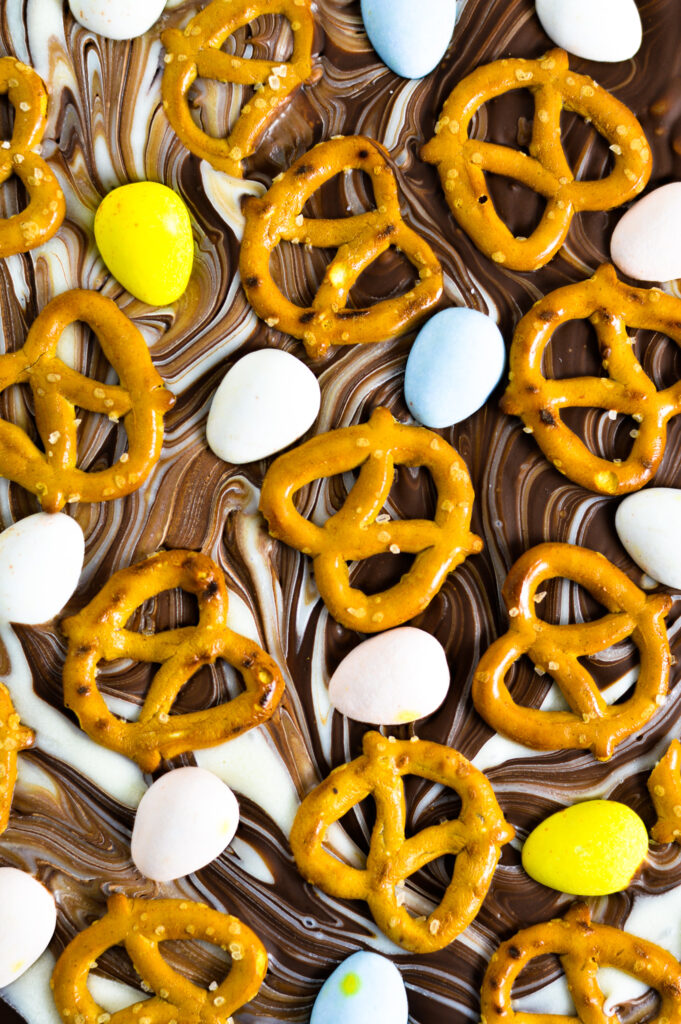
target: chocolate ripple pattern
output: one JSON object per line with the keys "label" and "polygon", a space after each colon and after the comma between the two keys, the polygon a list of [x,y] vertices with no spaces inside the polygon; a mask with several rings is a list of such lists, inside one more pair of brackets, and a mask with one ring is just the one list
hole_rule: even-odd
{"label": "chocolate ripple pattern", "polygon": [[[266,462],[236,468],[217,461],[205,444],[205,421],[213,393],[228,366],[244,352],[274,344],[306,359],[299,344],[258,322],[245,301],[238,279],[238,191],[223,210],[205,183],[214,180],[176,139],[161,109],[162,27],[185,24],[202,4],[170,3],[156,29],[131,43],[103,41],[74,22],[61,0],[7,0],[0,14],[1,51],[31,63],[49,85],[51,102],[44,149],[68,197],[64,228],[41,251],[9,258],[0,267],[2,332],[8,351],[20,346],[35,315],[55,294],[74,286],[95,288],[114,298],[144,333],[157,367],[179,400],[169,417],[162,459],[143,489],[121,501],[73,509],[86,535],[87,558],[81,585],[66,612],[81,608],[112,574],[164,546],[200,549],[218,561],[227,575],[234,626],[258,638],[287,674],[287,693],[271,724],[197,760],[235,782],[243,814],[237,840],[223,856],[194,876],[160,886],[138,875],[128,852],[134,805],[146,783],[134,765],[101,758],[62,709],[60,673],[65,645],[56,625],[1,630],[0,673],[22,700],[22,718],[38,730],[36,750],[23,754],[12,821],[0,844],[0,862],[34,872],[57,896],[60,923],[50,951],[55,957],[73,935],[103,913],[108,892],[198,898],[238,915],[264,939],[271,967],[259,996],[235,1017],[240,1024],[306,1022],[319,985],[340,960],[362,946],[393,954],[408,987],[411,1024],[478,1020],[478,989],[488,959],[501,938],[564,910],[570,899],[536,885],[520,868],[519,843],[507,847],[478,920],[449,948],[426,958],[406,955],[380,936],[363,905],[336,900],[300,881],[286,835],[300,798],[328,769],[360,754],[364,726],[331,713],[325,689],[330,673],[360,638],[334,623],[317,597],[307,559],[269,540],[256,510]],[[681,731],[675,693],[641,737],[631,737],[605,765],[580,752],[535,754],[495,736],[473,711],[470,690],[473,668],[490,642],[507,627],[499,592],[509,567],[525,549],[543,540],[564,540],[596,548],[642,582],[614,535],[614,501],[584,492],[552,469],[517,421],[500,414],[495,396],[471,419],[443,433],[467,462],[477,494],[472,529],[484,537],[486,549],[459,568],[416,624],[434,633],[447,649],[452,675],[451,695],[444,707],[414,730],[423,738],[451,743],[487,771],[505,814],[523,836],[546,815],[572,800],[604,794],[624,801],[653,823],[644,780],[669,737]],[[316,83],[298,93],[246,167],[246,176],[263,186],[318,140],[362,131],[386,145],[398,173],[406,219],[434,248],[444,268],[446,302],[470,305],[497,317],[506,337],[534,301],[557,286],[586,277],[607,257],[609,235],[621,212],[589,214],[575,220],[564,250],[535,275],[508,272],[487,261],[454,224],[433,170],[417,157],[453,84],[478,65],[505,55],[536,57],[548,46],[529,0],[467,0],[442,67],[421,82],[399,80],[381,64],[362,31],[359,2],[317,0]],[[189,290],[172,309],[150,309],[120,290],[93,248],[92,223],[97,203],[115,185],[146,178],[167,182],[181,194],[191,210],[197,245],[196,269]],[[634,110],[654,150],[653,186],[681,175],[681,27],[675,0],[643,0],[644,45],[634,60],[608,66],[573,61]],[[338,352],[311,364],[323,389],[318,431],[363,421],[379,403],[408,420],[401,390],[411,338]],[[628,892],[597,902],[596,918],[622,926],[642,908],[652,918],[679,906],[681,850],[659,846]],[[490,104],[479,116],[476,132],[512,146],[526,143],[533,103],[520,91]],[[588,125],[565,116],[566,151],[583,177],[604,173],[609,154]],[[108,666],[100,681],[117,712],[132,717],[147,681],[147,671],[124,662]],[[388,252],[361,278],[355,296],[360,304],[409,286],[409,271],[397,254]],[[515,183],[490,178],[491,196],[514,230],[524,234],[541,209],[537,199]],[[572,324],[548,352],[554,373],[583,373],[593,360],[589,330]],[[86,416],[81,427],[81,462],[94,468],[124,449],[117,425]],[[409,789],[409,829],[421,828],[457,810],[453,796],[415,780]],[[200,81],[195,98],[197,116],[212,131],[238,111],[242,91]],[[428,514],[431,497],[416,472],[403,470],[385,509],[395,516]],[[288,248],[277,272],[289,294],[304,296],[324,256]],[[314,200],[315,212],[337,216],[362,209],[371,195],[355,175]],[[285,41],[274,18],[260,18],[248,40],[243,30],[230,45],[238,51],[285,58]],[[446,884],[446,864],[436,862],[413,879],[408,900],[415,913],[428,913]],[[182,695],[182,710],[222,698],[235,683],[230,674],[214,669],[202,672]],[[636,668],[629,645],[622,645],[592,661],[600,679],[622,693]],[[167,953],[173,965],[206,984],[221,975],[218,957],[177,943]],[[681,365],[668,340],[648,336],[636,342],[656,380],[677,379]],[[351,478],[316,484],[301,496],[305,513],[320,521],[341,503]],[[362,805],[333,837],[339,853],[360,860],[373,819]],[[593,606],[572,586],[549,587],[545,614],[552,619],[593,615]],[[629,426],[587,412],[580,425],[592,446],[625,444]],[[187,621],[190,607],[176,595],[140,611],[140,629]],[[63,342],[65,353],[96,376],[108,372],[101,357],[76,328]],[[31,498],[0,480],[0,518],[4,527],[35,510]],[[657,485],[680,486],[681,428],[674,423]],[[537,706],[551,696],[548,682],[524,666],[515,683],[518,697]],[[136,987],[139,979],[115,950],[100,959],[98,974]],[[30,410],[21,392],[0,396],[0,413],[30,427]],[[51,997],[36,981],[29,1000],[8,994],[33,1024]],[[395,578],[395,560],[383,558],[359,569],[359,578],[377,585]],[[555,965],[539,965],[524,977],[519,996],[541,989],[559,975]],[[0,215],[15,212],[21,199],[12,183],[0,191]],[[672,649],[679,656],[681,620],[677,601],[669,618]],[[238,769],[246,756],[263,769],[254,780]],[[626,1003],[623,1021],[640,1012],[641,998]]]}

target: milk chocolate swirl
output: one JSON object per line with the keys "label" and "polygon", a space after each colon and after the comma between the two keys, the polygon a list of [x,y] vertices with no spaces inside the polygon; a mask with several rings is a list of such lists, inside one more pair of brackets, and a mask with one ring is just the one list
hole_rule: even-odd
{"label": "milk chocolate swirl", "polygon": [[[329,713],[323,698],[329,674],[361,637],[333,623],[317,596],[306,558],[269,540],[255,508],[266,462],[236,468],[219,461],[205,445],[205,424],[211,397],[229,366],[245,352],[270,345],[287,349],[310,364],[322,385],[322,408],[313,433],[362,421],[381,403],[408,421],[401,385],[412,338],[340,351],[310,363],[300,344],[255,320],[235,277],[239,239],[212,205],[199,161],[185,150],[168,124],[161,106],[162,27],[183,26],[203,3],[173,3],[146,37],[129,42],[104,41],[76,23],[61,0],[6,0],[0,14],[0,47],[33,65],[50,86],[50,112],[43,150],[67,193],[67,221],[47,247],[0,263],[0,309],[5,350],[21,347],[31,321],[55,293],[74,286],[95,288],[114,298],[145,334],[157,368],[177,396],[159,465],[140,492],[115,502],[71,507],[86,535],[86,567],[68,612],[81,608],[114,572],[165,546],[198,549],[218,560],[266,648],[285,670],[288,692],[265,734],[292,791],[301,796],[332,767],[360,754],[364,726]],[[238,1024],[307,1022],[316,992],[337,962],[359,948],[386,949],[364,905],[335,900],[301,882],[281,823],[256,800],[242,795],[239,842],[208,867],[173,884],[155,885],[136,872],[129,855],[133,811],[41,742],[39,722],[36,751],[21,755],[26,765],[7,832],[0,839],[0,863],[34,872],[56,895],[60,921],[50,949],[56,956],[73,935],[103,913],[108,892],[201,898],[240,917],[264,940],[271,967],[258,997],[236,1015]],[[485,259],[452,220],[435,173],[418,155],[453,85],[478,65],[506,55],[536,58],[549,47],[530,0],[466,0],[443,64],[421,82],[400,80],[381,63],[364,35],[358,2],[317,0],[316,81],[298,92],[245,167],[247,177],[265,184],[317,141],[339,134],[368,134],[386,146],[399,179],[405,218],[432,246],[445,268],[445,305],[464,304],[496,317],[509,343],[514,325],[537,298],[560,285],[585,279],[607,258],[610,234],[622,211],[577,216],[561,254],[537,274],[512,273]],[[416,625],[434,633],[447,649],[452,676],[451,696],[437,713],[415,726],[419,737],[451,744],[473,759],[493,736],[470,702],[471,677],[480,654],[506,626],[498,593],[509,567],[525,549],[543,540],[571,541],[602,551],[640,584],[643,574],[628,558],[614,534],[615,500],[585,492],[555,472],[517,421],[500,413],[497,392],[476,415],[443,434],[465,458],[477,493],[472,526],[486,547],[456,571]],[[93,245],[92,222],[97,203],[115,185],[142,179],[166,181],[186,200],[192,215],[199,256],[189,290],[171,310],[150,308],[132,298],[108,275]],[[522,871],[518,843],[507,846],[480,914],[464,935],[441,953],[419,958],[391,948],[408,988],[411,1024],[478,1020],[480,980],[494,947],[520,928],[563,911],[570,899],[536,884]],[[522,838],[548,813],[586,796],[605,795],[624,801],[653,823],[644,781],[665,736],[681,734],[681,709],[672,698],[639,736],[631,737],[605,765],[580,752],[482,756],[504,813]],[[681,23],[677,0],[646,0],[639,4],[646,33],[636,58],[609,66],[571,58],[575,71],[590,74],[632,109],[643,125],[655,158],[651,188],[681,175]],[[65,643],[55,622],[42,628],[16,628],[22,647],[0,652],[0,671],[15,672],[23,649],[37,695],[64,716],[60,685]],[[623,924],[636,898],[670,892],[681,883],[681,856],[676,847],[653,847],[649,860],[626,892],[593,903],[596,919]],[[533,108],[529,93],[517,92],[490,103],[479,115],[476,131],[495,141],[525,147]],[[600,373],[597,349],[587,324],[562,327],[547,356],[554,374]],[[564,113],[565,148],[581,179],[606,173],[610,152],[589,124]],[[408,287],[412,272],[400,255],[389,251],[361,276],[352,299],[361,306]],[[514,232],[528,234],[541,209],[539,198],[516,183],[489,176],[491,195]],[[276,274],[287,293],[306,301],[318,281],[325,255],[285,246]],[[632,424],[588,410],[571,420],[595,451],[625,453]],[[681,377],[681,355],[668,339],[641,331],[634,344],[646,370],[662,386]],[[231,88],[200,80],[193,95],[194,111],[208,130],[218,133],[242,100]],[[95,467],[111,459],[122,443],[117,425],[85,414],[80,432],[81,467]],[[288,38],[276,19],[263,17],[228,43],[237,52],[286,59]],[[314,213],[334,216],[366,208],[371,186],[352,174],[314,199]],[[428,515],[433,496],[417,470],[399,473],[386,510],[396,516]],[[410,787],[409,829],[417,830],[455,811],[455,798],[422,781]],[[215,667],[203,671],[182,694],[179,710],[219,701],[229,690],[231,679]],[[143,667],[114,663],[100,678],[103,691],[137,701],[149,678]],[[451,864],[436,862],[411,880],[410,903],[418,914],[438,901]],[[543,613],[550,619],[598,613],[576,587],[550,586]],[[205,984],[220,974],[220,961],[187,942],[170,950],[171,961]],[[191,621],[191,607],[176,594],[139,613],[142,629]],[[629,645],[619,645],[592,662],[603,685],[619,678],[636,665]],[[305,513],[318,516],[342,502],[347,480],[313,486],[303,497]],[[657,485],[681,486],[681,424],[673,423]],[[37,509],[31,496],[2,481],[0,511],[3,527]],[[387,556],[358,568],[358,577],[376,590],[404,570],[403,556]],[[523,664],[514,681],[518,698],[537,707],[550,686]],[[92,340],[76,334],[73,348],[80,367],[104,380],[108,369]],[[30,427],[30,403],[16,388],[0,398],[0,414]],[[98,973],[138,985],[130,963],[114,952],[100,959]],[[343,825],[359,848],[365,847],[372,811],[363,806]],[[519,995],[558,977],[550,961],[524,976]],[[14,179],[0,190],[0,216],[15,212],[23,199]],[[669,618],[672,650],[680,653],[678,601]],[[645,1000],[623,1007],[623,1018],[639,1019],[649,1005]],[[0,1002],[2,1020],[16,1019]]]}

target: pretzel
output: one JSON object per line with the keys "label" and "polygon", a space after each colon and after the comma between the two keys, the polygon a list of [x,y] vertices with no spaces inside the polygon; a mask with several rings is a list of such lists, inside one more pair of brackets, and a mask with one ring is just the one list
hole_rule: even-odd
{"label": "pretzel", "polygon": [[681,842],[681,743],[674,738],[663,758],[659,761],[651,773],[647,784],[658,818],[651,831],[652,838],[659,843]]}
{"label": "pretzel", "polygon": [[[191,750],[214,746],[237,736],[269,719],[280,701],[285,685],[276,663],[256,643],[227,628],[228,595],[222,572],[209,557],[189,551],[178,550],[160,553],[115,574],[86,608],[61,624],[69,642],[63,673],[65,705],[76,713],[85,732],[99,744],[119,752],[137,762],[144,771],[154,772],[163,757],[168,759]],[[160,665],[135,723],[118,719],[109,710],[97,686],[97,667],[100,660],[111,661],[122,657]],[[222,658],[239,671],[247,689],[236,697],[218,706],[184,714],[169,715],[180,690],[199,669]],[[166,590],[178,587],[196,596],[199,608],[199,624],[146,635],[127,629],[126,624],[137,607]]]}
{"label": "pretzel", "polygon": [[[584,487],[605,494],[622,494],[639,489],[654,477],[665,453],[667,422],[681,412],[681,381],[659,392],[635,356],[626,327],[663,332],[681,346],[681,301],[658,290],[633,288],[619,281],[612,266],[602,265],[591,279],[558,289],[541,299],[517,325],[510,352],[510,383],[500,405],[505,412],[520,416],[548,459],[565,476]],[[580,377],[554,380],[543,377],[542,356],[556,329],[568,321],[588,318],[597,332],[606,377]],[[630,416],[637,420],[631,452],[625,460],[601,458],[591,452],[581,440],[560,418],[563,408],[592,407]]]}
{"label": "pretzel", "polygon": [[[235,917],[210,908],[205,904],[187,900],[129,898],[118,892],[109,898],[105,915],[76,936],[64,949],[54,968],[51,984],[57,1009],[65,1024],[96,1024],[105,1020],[110,1024],[169,1024],[173,1019],[180,1024],[224,1024],[229,1016],[256,995],[266,974],[268,960],[265,948],[255,933]],[[93,999],[87,987],[88,976],[100,956],[114,945],[123,945],[142,980],[157,995],[110,1014]],[[230,952],[232,960],[226,977],[214,990],[204,990],[169,966],[160,949],[164,941],[189,939],[223,947]]]}
{"label": "pretzel", "polygon": [[[68,502],[109,500],[129,494],[142,486],[160,456],[163,437],[163,415],[176,401],[154,368],[145,342],[137,329],[111,300],[94,291],[72,290],[53,299],[32,324],[24,346],[16,352],[0,355],[0,392],[16,384],[28,384],[32,390],[36,424],[45,452],[40,451],[20,427],[0,419],[0,475],[13,480],[38,497],[44,510],[55,513]],[[88,473],[77,468],[77,430],[76,407],[107,416],[115,422],[122,416],[130,448],[111,468]],[[121,383],[115,386],[104,385],[71,369],[57,355],[58,342],[67,326],[81,320],[93,330],[109,363],[115,368]]]}
{"label": "pretzel", "polygon": [[[209,162],[213,167],[236,177],[242,177],[241,161],[252,155],[263,132],[298,88],[311,77],[314,21],[309,0],[215,0],[190,20],[184,30],[166,29],[160,36],[167,51],[162,84],[163,105],[170,123],[178,136],[191,152]],[[239,117],[227,139],[212,137],[198,127],[191,114],[186,96],[198,77],[255,87],[255,94],[242,108]],[[244,58],[223,52],[221,48],[229,36],[258,17],[267,14],[284,16],[288,21],[293,35],[293,53],[288,63]]]}
{"label": "pretzel", "polygon": [[[502,59],[477,69],[456,85],[446,102],[432,138],[421,150],[422,159],[437,166],[448,204],[456,220],[486,256],[512,270],[529,271],[540,269],[553,257],[565,241],[573,216],[580,211],[608,210],[623,204],[642,191],[649,179],[652,167],[651,153],[643,129],[629,109],[589,77],[570,71],[567,52],[556,48],[538,60]],[[468,137],[471,120],[483,105],[508,91],[527,88],[533,93],[535,109],[529,155],[512,148]],[[613,170],[602,180],[577,181],[561,146],[561,109],[573,111],[591,123],[606,140],[615,156]],[[540,223],[528,238],[515,237],[497,215],[485,177],[485,171],[516,180],[546,198],[546,207]]]}
{"label": "pretzel", "polygon": [[[349,628],[372,634],[399,625],[423,611],[443,585],[448,573],[454,570],[468,555],[482,550],[482,541],[469,530],[474,493],[465,463],[449,444],[428,429],[400,424],[385,407],[374,410],[368,423],[321,434],[276,459],[264,477],[259,508],[268,521],[270,535],[313,557],[317,589],[334,619]],[[395,465],[422,466],[430,470],[438,495],[434,520],[376,521],[392,487]],[[361,466],[359,476],[341,509],[320,528],[295,511],[294,494],[314,480],[347,472]],[[416,554],[412,567],[392,588],[370,596],[350,585],[348,561],[361,560],[387,552]]]}
{"label": "pretzel", "polygon": [[[543,543],[527,551],[512,567],[501,591],[511,619],[509,631],[494,642],[482,658],[475,673],[472,692],[475,707],[488,724],[502,734],[536,750],[590,749],[599,760],[608,760],[619,743],[642,728],[665,701],[668,686],[671,658],[664,618],[673,603],[668,595],[648,596],[600,553],[567,543]],[[631,637],[640,652],[640,672],[631,698],[610,707],[601,695],[595,680],[578,659],[598,652]],[[537,617],[535,606],[539,585],[555,577],[570,579],[589,591],[610,613],[597,620],[567,625],[550,625]],[[570,711],[545,711],[516,704],[504,681],[512,665],[525,653],[532,659],[539,674],[548,673],[562,691]]]}
{"label": "pretzel", "polygon": [[20,724],[19,716],[14,709],[9,691],[4,685],[0,683],[0,835],[6,830],[9,820],[12,798],[17,775],[17,753],[33,746],[35,735],[32,730]]}
{"label": "pretzel", "polygon": [[[604,1006],[606,999],[599,985],[597,970],[607,966],[623,971],[658,992],[661,1004],[650,1024],[671,1024],[681,1019],[681,969],[676,959],[663,948],[615,927],[592,922],[589,910],[584,903],[573,904],[563,918],[538,924],[522,930],[501,945],[490,961],[481,990],[481,1024],[617,1024],[620,1018],[616,1013],[607,1013]],[[547,954],[557,955],[560,959],[577,1015],[566,1016],[550,1013],[530,1013],[513,1009],[512,988],[523,969],[533,960]]]}
{"label": "pretzel", "polygon": [[46,129],[47,95],[44,83],[31,67],[12,57],[2,57],[0,61],[0,95],[7,94],[14,113],[14,124],[11,139],[2,143],[0,150],[0,184],[5,182],[14,174],[20,179],[28,195],[29,201],[25,211],[0,221],[0,258],[29,251],[41,245],[53,236],[63,222],[66,210],[64,194],[56,177],[46,162],[35,150],[39,145]]}
{"label": "pretzel", "polygon": [[[503,845],[515,836],[514,830],[505,820],[487,778],[454,749],[437,743],[413,739],[399,741],[371,731],[363,737],[363,756],[335,770],[303,800],[293,824],[289,841],[299,870],[305,879],[335,898],[365,900],[378,926],[394,942],[411,952],[424,953],[438,951],[451,943],[474,919],[488,890]],[[407,839],[405,835],[406,816],[403,777],[412,774],[455,790],[462,804],[458,817],[429,827]],[[364,871],[342,863],[323,848],[329,827],[369,795],[374,798],[377,814]],[[395,891],[410,876],[438,857],[455,855],[454,873],[439,906],[425,919],[413,919]]]}
{"label": "pretzel", "polygon": [[[243,205],[246,220],[240,256],[240,275],[248,301],[261,319],[300,340],[311,357],[323,356],[331,345],[347,345],[389,340],[408,331],[437,301],[443,289],[442,269],[430,246],[402,220],[396,181],[385,151],[373,139],[357,136],[337,138],[317,145],[277,178],[264,197],[249,197]],[[270,269],[271,256],[281,241],[337,250],[310,307],[304,308],[288,300],[274,281]],[[347,308],[350,292],[364,270],[392,245],[402,252],[419,274],[419,282],[404,295],[385,299],[368,308]],[[354,169],[367,172],[373,184],[376,208],[362,214],[335,219],[308,218],[302,212],[311,195],[337,174]]]}

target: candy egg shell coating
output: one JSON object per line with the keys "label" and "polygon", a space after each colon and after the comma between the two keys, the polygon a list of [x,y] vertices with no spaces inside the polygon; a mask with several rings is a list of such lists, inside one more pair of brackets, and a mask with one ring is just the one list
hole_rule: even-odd
{"label": "candy egg shell coating", "polygon": [[361,11],[364,24],[369,40],[383,62],[393,71],[404,78],[419,79],[430,73],[439,64],[449,45],[456,21],[456,3],[451,0],[387,0],[361,0]]}
{"label": "candy egg shell coating", "polygon": [[170,881],[198,870],[218,857],[231,842],[239,823],[239,808],[234,794],[216,775],[202,768],[188,766],[173,770],[154,782],[142,798],[137,811],[131,841],[132,859],[141,873],[156,881]]}
{"label": "candy egg shell coating", "polygon": [[669,587],[681,588],[681,538],[679,532],[681,524],[681,490],[672,488],[649,488],[627,496],[620,504],[615,515],[615,527],[621,542],[631,557],[650,577]]}
{"label": "candy egg shell coating", "polygon": [[536,0],[536,11],[543,28],[553,43],[580,57],[600,62],[617,62],[627,60],[636,54],[642,43],[642,23],[635,0]]}
{"label": "candy egg shell coating", "polygon": [[69,0],[69,7],[74,17],[80,24],[103,37],[116,40],[132,39],[143,35],[157,21],[164,9],[167,0]]}
{"label": "candy egg shell coating", "polygon": [[611,256],[614,263],[630,277],[644,281],[667,281],[681,277],[681,248],[678,243],[681,232],[681,182],[677,181],[657,188],[635,202],[624,214],[614,229],[611,240]]}
{"label": "candy egg shell coating", "polygon": [[548,817],[529,834],[522,851],[522,863],[527,873],[538,882],[564,893],[582,896],[599,896],[618,892],[626,888],[645,858],[648,850],[648,835],[643,821],[630,807],[612,800],[593,800],[575,804]]}
{"label": "candy egg shell coating", "polygon": [[52,894],[30,874],[11,867],[1,867],[0,872],[0,904],[2,925],[0,929],[0,989],[8,985],[23,974],[42,954],[51,940],[56,924],[56,907]]}
{"label": "candy egg shell coating", "polygon": [[82,569],[84,556],[84,538],[80,525],[67,514],[41,512],[17,521],[0,535],[0,622],[13,622],[32,625],[46,622],[59,613],[76,589]]}
{"label": "candy egg shell coating", "polygon": [[307,431],[317,417],[321,399],[320,387],[314,374],[303,362],[287,352],[275,349],[265,349],[243,356],[229,370],[216,391],[208,416],[207,429],[208,444],[217,456],[233,464],[243,464],[267,457],[286,447]]}
{"label": "candy egg shell coating", "polygon": [[406,991],[399,971],[391,961],[373,952],[357,952],[341,963],[325,982],[317,996],[309,1024],[389,1024],[407,1024],[408,1014],[408,1003]]}

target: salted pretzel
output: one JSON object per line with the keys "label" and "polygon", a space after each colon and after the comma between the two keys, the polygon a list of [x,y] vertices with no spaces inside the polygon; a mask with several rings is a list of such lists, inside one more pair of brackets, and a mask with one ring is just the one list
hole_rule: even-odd
{"label": "salted pretzel", "polygon": [[[314,25],[310,0],[213,0],[182,29],[167,29],[160,35],[166,51],[162,88],[163,105],[173,129],[191,152],[207,161],[215,168],[237,177],[242,177],[241,161],[253,154],[262,134],[292,95],[312,75],[312,52]],[[227,138],[215,138],[198,127],[190,112],[187,95],[197,77],[255,87],[255,93],[242,108],[239,118]],[[260,59],[248,59],[223,52],[221,48],[230,35],[258,17],[268,15],[283,15],[288,20],[293,38],[293,51],[289,61],[279,62]]]}
{"label": "salted pretzel", "polygon": [[[331,346],[384,341],[405,333],[439,300],[443,286],[442,268],[429,245],[404,222],[401,214],[396,180],[385,151],[372,139],[358,136],[340,137],[315,146],[278,177],[264,197],[249,197],[243,204],[246,221],[240,255],[240,275],[246,295],[256,314],[270,325],[303,341],[309,356],[323,356]],[[281,241],[337,250],[310,307],[304,308],[287,299],[273,279],[270,267],[271,256]],[[406,294],[381,300],[369,308],[348,308],[349,293],[364,270],[392,246],[400,250],[418,272],[419,280]],[[364,171],[371,177],[377,208],[361,214],[335,219],[306,217],[302,211],[313,194],[336,174],[354,169]]]}
{"label": "salted pretzel", "polygon": [[[221,570],[209,557],[189,551],[178,550],[159,553],[114,575],[85,609],[61,623],[69,642],[63,673],[65,705],[76,713],[85,732],[99,744],[119,752],[137,762],[144,771],[155,771],[162,758],[171,758],[187,751],[209,747],[233,738],[269,719],[283,694],[284,682],[276,663],[256,643],[227,628],[228,595]],[[111,661],[122,657],[159,665],[136,722],[122,721],[111,712],[97,686],[97,667],[100,660]],[[220,659],[227,661],[242,675],[246,690],[222,705],[184,714],[169,714],[180,690],[199,669]],[[126,624],[139,605],[176,586],[196,596],[199,609],[199,625],[167,630],[149,635],[126,629]]]}
{"label": "salted pretzel", "polygon": [[[110,1024],[169,1024],[173,1019],[180,1024],[224,1024],[232,1013],[255,997],[266,974],[268,961],[266,949],[255,933],[235,917],[190,900],[129,898],[118,892],[109,898],[105,915],[76,936],[64,949],[53,971],[51,985],[57,1010],[65,1024],[96,1024],[105,1020]],[[155,996],[110,1014],[95,1001],[88,989],[88,978],[99,957],[116,944],[124,946],[135,969],[147,987],[155,992]],[[214,990],[207,990],[194,984],[168,964],[161,951],[163,941],[202,941],[223,948],[231,954],[231,965],[224,980]]]}
{"label": "salted pretzel", "polygon": [[[616,1013],[607,1013],[604,1007],[606,998],[599,985],[598,970],[607,966],[624,972],[657,991],[661,1004],[650,1024],[669,1024],[681,1020],[681,968],[675,957],[661,947],[615,927],[592,922],[588,906],[578,902],[570,908],[562,919],[555,919],[523,929],[500,946],[491,959],[483,981],[481,993],[481,1019],[484,1024],[595,1024],[617,1024],[620,1018]],[[549,954],[559,956],[577,1016],[565,1016],[552,1013],[531,1013],[514,1009],[512,995],[514,984],[527,965],[536,958]]]}
{"label": "salted pretzel", "polygon": [[[668,421],[681,412],[681,381],[659,392],[635,356],[626,327],[662,332],[681,346],[681,300],[656,289],[633,288],[620,281],[611,265],[602,265],[591,279],[558,289],[541,299],[517,325],[510,352],[510,382],[500,404],[505,412],[520,416],[548,459],[565,476],[584,487],[605,494],[622,494],[639,489],[654,477],[664,455]],[[542,357],[558,326],[569,321],[588,318],[597,332],[603,364],[609,376],[547,379],[542,370]],[[630,454],[625,460],[605,459],[593,454],[561,418],[563,410],[576,407],[604,409],[613,417],[618,413],[632,417],[636,422]]]}
{"label": "salted pretzel", "polygon": [[[567,235],[573,216],[580,211],[609,210],[630,200],[645,188],[652,169],[652,155],[642,127],[629,109],[589,77],[570,70],[566,51],[556,48],[537,60],[506,58],[478,68],[457,84],[445,103],[432,139],[420,150],[423,160],[437,165],[448,205],[457,221],[486,256],[512,270],[533,271],[544,265],[557,253]],[[517,149],[469,137],[470,122],[483,105],[509,91],[528,88],[534,96],[535,112],[528,155]],[[614,169],[602,180],[576,181],[561,144],[561,110],[573,111],[590,122],[608,143],[614,155]],[[545,211],[537,227],[528,238],[514,237],[500,218],[489,193],[485,171],[516,180],[546,198]]]}
{"label": "salted pretzel", "polygon": [[64,194],[55,175],[42,157],[35,151],[41,142],[46,128],[47,94],[44,83],[32,68],[13,57],[2,57],[0,61],[0,95],[7,95],[14,112],[14,124],[11,138],[0,145],[0,184],[4,183],[14,174],[20,179],[28,195],[28,205],[22,212],[0,221],[0,258],[25,252],[40,246],[54,235],[64,220],[66,209]]}
{"label": "salted pretzel", "polygon": [[[16,384],[28,384],[32,390],[36,425],[44,447],[42,452],[19,426],[0,420],[0,475],[13,480],[37,496],[44,510],[55,513],[69,502],[111,500],[132,493],[142,485],[160,456],[163,437],[163,415],[176,401],[153,366],[146,343],[136,327],[111,300],[94,291],[72,290],[53,299],[35,320],[21,350],[0,356],[0,392]],[[111,468],[90,472],[77,468],[77,408],[107,416],[114,422],[123,417],[129,448]],[[66,365],[57,354],[57,345],[66,327],[77,321],[85,322],[97,337],[107,359],[117,372],[121,384],[110,386],[84,376]]]}
{"label": "salted pretzel", "polygon": [[659,843],[681,842],[681,743],[674,739],[663,757],[651,772],[647,784],[658,818],[651,831],[652,838]]}
{"label": "salted pretzel", "polygon": [[[671,657],[664,619],[673,603],[668,595],[647,596],[621,571],[598,552],[566,543],[543,543],[527,551],[512,567],[501,591],[511,620],[508,632],[493,643],[479,663],[474,676],[472,694],[475,707],[486,722],[503,735],[536,750],[590,749],[600,761],[610,757],[619,743],[642,728],[664,702],[668,687]],[[578,658],[598,653],[630,637],[640,652],[640,671],[632,696],[623,702],[608,706],[596,682]],[[593,595],[610,613],[595,621],[563,625],[550,625],[537,616],[535,604],[540,585],[557,576],[574,581]],[[545,711],[516,704],[505,682],[508,671],[522,655],[528,655],[541,675],[545,672],[557,683],[571,710]]]}
{"label": "salted pretzel", "polygon": [[[313,557],[316,585],[332,616],[343,625],[369,634],[395,627],[425,610],[451,572],[469,555],[481,551],[483,542],[469,530],[474,495],[466,465],[455,450],[439,436],[425,428],[400,424],[385,407],[374,410],[368,423],[321,434],[276,459],[264,477],[259,508],[268,522],[270,535]],[[434,520],[376,521],[391,489],[396,465],[423,466],[430,471],[438,494]],[[347,472],[361,466],[358,478],[341,508],[321,528],[300,515],[294,505],[295,492],[315,480]],[[392,588],[370,596],[350,584],[348,563],[388,552],[416,554],[412,567]]]}
{"label": "salted pretzel", "polygon": [[0,835],[4,832],[8,825],[13,793],[17,775],[17,752],[31,748],[35,738],[34,731],[20,724],[20,718],[13,706],[9,690],[0,682]]}
{"label": "salted pretzel", "polygon": [[[448,746],[421,740],[399,741],[371,731],[363,737],[363,756],[334,770],[300,805],[291,831],[290,844],[299,870],[305,879],[336,898],[365,900],[378,926],[393,942],[413,952],[424,953],[438,951],[452,942],[475,918],[489,887],[503,845],[515,836],[514,829],[506,822],[487,778],[458,752]],[[406,814],[403,777],[412,774],[455,790],[462,804],[458,817],[427,828],[405,839]],[[349,866],[327,852],[323,847],[329,827],[369,795],[376,801],[376,815],[365,871]],[[456,858],[452,878],[439,906],[425,919],[414,919],[402,904],[397,891],[407,878],[436,858],[452,854]]]}

